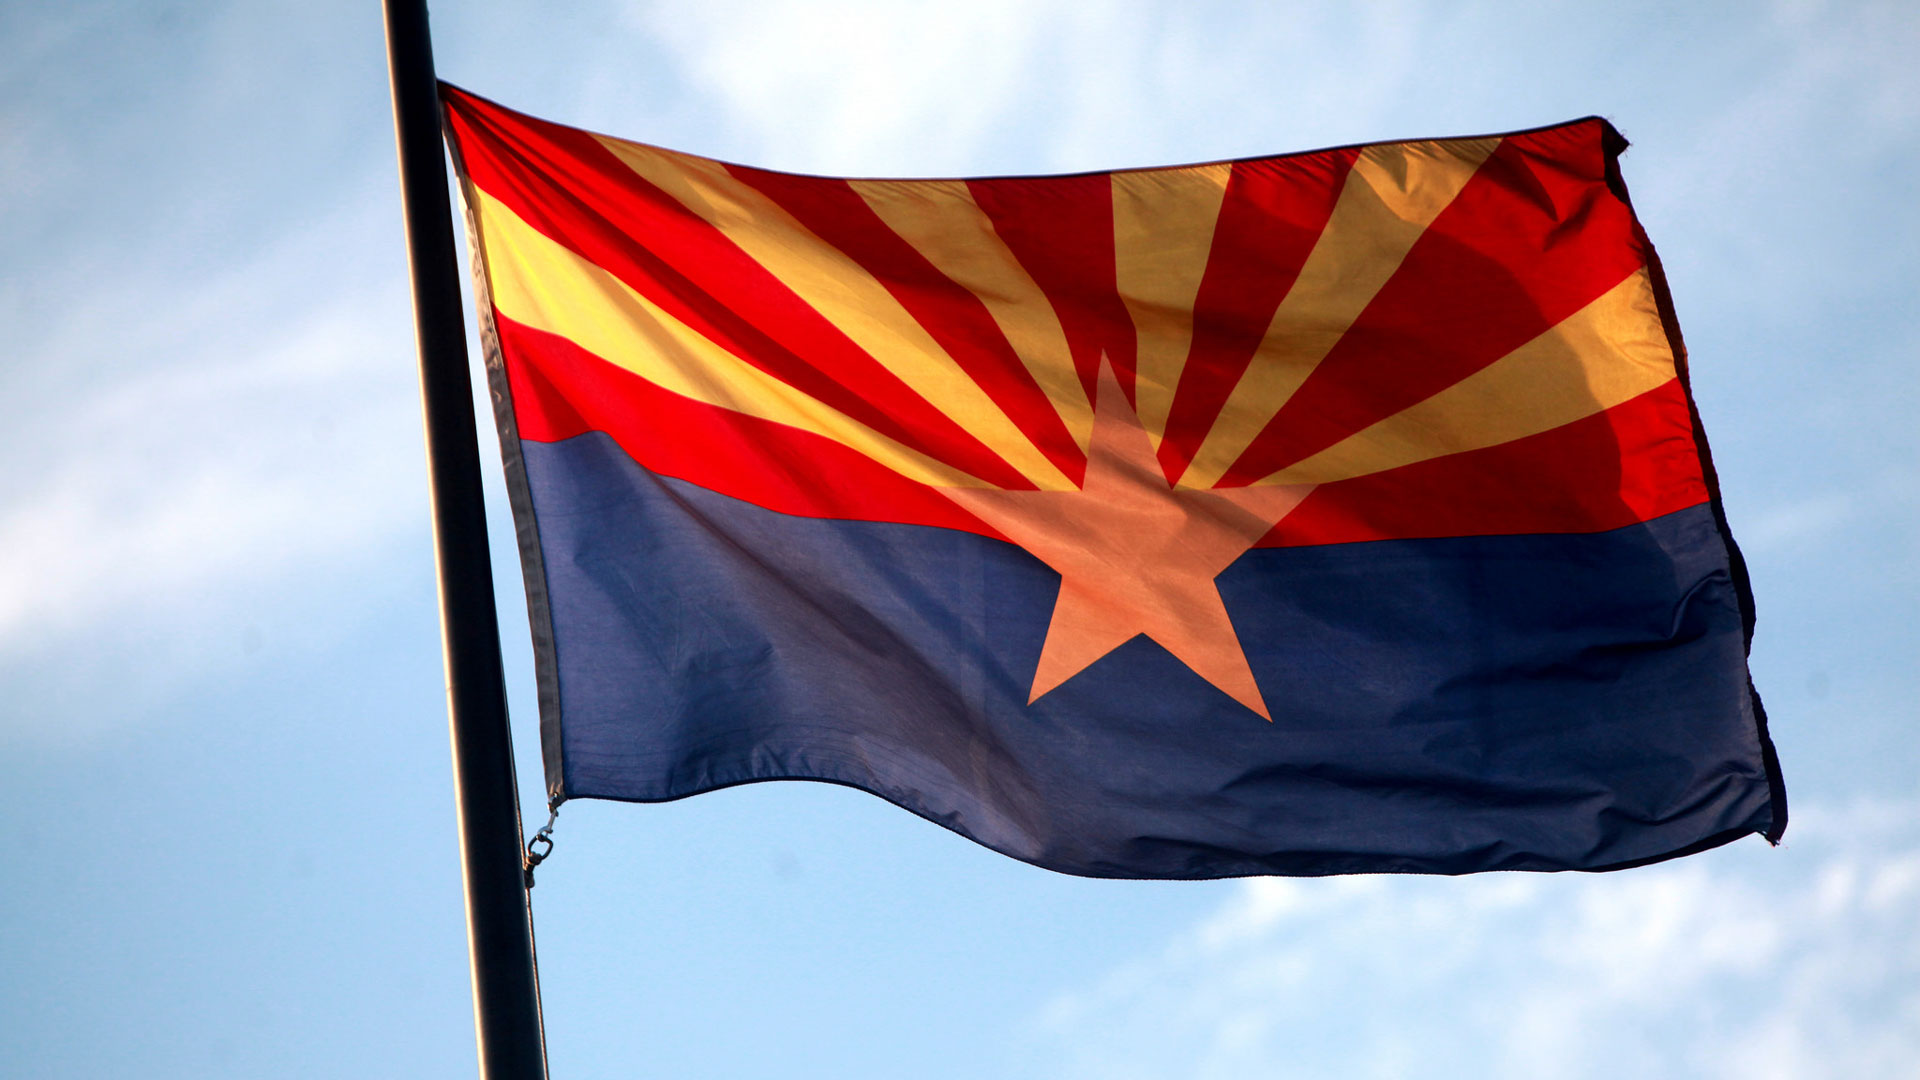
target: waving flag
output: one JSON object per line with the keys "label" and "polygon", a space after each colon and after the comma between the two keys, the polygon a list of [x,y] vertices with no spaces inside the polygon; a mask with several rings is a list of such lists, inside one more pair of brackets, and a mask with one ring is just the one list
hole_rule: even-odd
{"label": "waving flag", "polygon": [[1664,289],[1615,167],[1625,142],[1599,118],[1497,137],[1378,144],[1216,164],[1064,176],[950,180],[831,180],[732,165],[554,125],[442,87],[476,256],[482,318],[530,600],[549,796],[658,801],[754,780],[815,779],[864,788],[1005,854],[1068,873],[1142,877],[1609,868],[1784,829],[1785,798],[1745,663],[1752,601],[1715,494]]}

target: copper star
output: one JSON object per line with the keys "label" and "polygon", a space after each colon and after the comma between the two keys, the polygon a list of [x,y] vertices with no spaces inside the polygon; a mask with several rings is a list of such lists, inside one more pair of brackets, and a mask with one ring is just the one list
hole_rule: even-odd
{"label": "copper star", "polygon": [[1312,485],[1245,487],[1205,490],[1179,489],[1168,484],[1142,424],[1103,357],[1084,482],[1078,491],[944,489],[950,498],[1059,573],[1061,584],[1031,690],[1029,704],[1137,635],[1145,634],[1207,681],[1264,718],[1271,719],[1214,580],[1303,499]]}

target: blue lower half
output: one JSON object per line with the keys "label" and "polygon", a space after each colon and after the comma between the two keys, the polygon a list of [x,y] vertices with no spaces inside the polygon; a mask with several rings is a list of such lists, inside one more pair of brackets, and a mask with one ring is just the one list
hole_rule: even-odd
{"label": "blue lower half", "polygon": [[522,444],[545,567],[553,646],[546,737],[558,739],[559,795],[657,802],[753,780],[801,778],[852,784],[997,850],[1052,870],[1093,876],[1191,878],[1265,874],[1591,869],[1655,860],[1771,828],[1774,816],[1727,553],[1707,505],[1604,534],[1451,538],[1250,551],[1217,580],[1273,720],[1243,709],[1148,639],[1136,638],[1031,705],[1026,700],[1060,579],[1017,546],[950,529],[791,517],[645,471],[597,432],[555,444]]}

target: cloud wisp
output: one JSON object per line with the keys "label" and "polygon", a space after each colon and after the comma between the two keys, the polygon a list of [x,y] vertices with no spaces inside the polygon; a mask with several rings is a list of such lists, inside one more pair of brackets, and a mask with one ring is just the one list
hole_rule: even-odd
{"label": "cloud wisp", "polygon": [[40,403],[15,427],[27,462],[0,481],[0,548],[10,554],[0,573],[0,656],[13,656],[64,635],[147,611],[186,631],[208,597],[365,550],[425,517],[419,424],[400,281],[371,281],[316,298],[307,285],[314,267],[337,261],[341,247],[382,235],[367,205],[287,239],[217,281],[140,282],[60,321],[5,379],[9,390]]}
{"label": "cloud wisp", "polygon": [[1118,1077],[1586,1077],[1893,1078],[1920,1059],[1920,841],[1915,804],[1882,802],[1798,811],[1792,846],[1775,851],[1752,842],[1660,866],[1599,876],[1494,875],[1467,879],[1251,879],[1225,905],[1156,955],[1051,1002],[1035,1025],[1036,1057],[1057,1061],[1056,1075]]}

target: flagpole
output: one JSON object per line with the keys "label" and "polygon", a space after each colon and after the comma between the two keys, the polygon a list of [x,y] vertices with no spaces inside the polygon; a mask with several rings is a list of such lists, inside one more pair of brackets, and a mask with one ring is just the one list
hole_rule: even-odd
{"label": "flagpole", "polygon": [[383,0],[404,215],[411,267],[435,543],[454,773],[480,1068],[482,1080],[545,1080],[546,1062],[516,779],[507,713],[450,201],[442,147],[441,116],[425,0]]}

